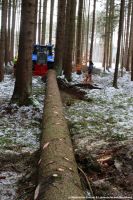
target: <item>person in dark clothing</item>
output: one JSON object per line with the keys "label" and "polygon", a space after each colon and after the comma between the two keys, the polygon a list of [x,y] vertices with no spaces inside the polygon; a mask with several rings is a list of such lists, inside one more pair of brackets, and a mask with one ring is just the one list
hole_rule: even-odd
{"label": "person in dark clothing", "polygon": [[92,80],[92,74],[94,65],[92,61],[90,59],[88,69],[88,81],[91,82]]}

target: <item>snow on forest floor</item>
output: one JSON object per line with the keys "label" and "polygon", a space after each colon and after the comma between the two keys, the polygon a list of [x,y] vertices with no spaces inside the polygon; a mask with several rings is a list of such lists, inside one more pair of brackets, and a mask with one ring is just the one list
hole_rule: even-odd
{"label": "snow on forest floor", "polygon": [[[133,165],[133,147],[132,143],[133,135],[133,125],[132,121],[133,117],[133,84],[130,80],[130,76],[127,72],[122,78],[120,77],[118,81],[119,90],[112,87],[112,82],[113,78],[112,73],[102,73],[99,75],[93,75],[93,83],[103,88],[100,90],[93,90],[85,89],[87,100],[83,101],[79,100],[72,100],[71,105],[66,106],[65,113],[69,123],[72,138],[76,154],[83,155],[88,159],[85,165],[85,171],[91,181],[93,190],[95,195],[106,196],[127,196],[131,198],[133,181]],[[9,104],[13,91],[14,85],[14,78],[11,76],[5,76],[4,82],[0,83],[0,153],[0,193],[2,197],[1,200],[28,199],[23,196],[16,197],[16,191],[18,190],[17,181],[21,179],[24,181],[25,191],[29,188],[34,189],[34,185],[31,182],[26,185],[24,179],[22,178],[31,176],[31,171],[35,171],[35,163],[33,164],[35,153],[39,148],[39,144],[41,129],[41,122],[43,109],[44,87],[45,87],[40,78],[33,78],[33,96],[39,102],[34,106],[24,107],[18,108],[16,104],[10,105]],[[95,171],[93,166],[90,170],[90,157],[96,161],[98,167]],[[82,77],[77,75],[73,75],[73,83],[82,81]],[[20,190],[20,195],[28,195],[26,194],[22,194]]]}
{"label": "snow on forest floor", "polygon": [[[128,196],[130,200],[133,193],[133,125],[132,121],[133,117],[133,82],[130,81],[130,73],[125,73],[124,77],[119,77],[118,84],[118,90],[112,87],[113,73],[101,73],[100,77],[97,75],[93,76],[93,84],[95,84],[102,88],[101,90],[88,90],[86,96],[88,101],[77,101],[72,103],[72,105],[67,107],[66,112],[67,117],[71,131],[72,138],[74,143],[75,152],[80,155],[79,160],[81,159],[81,163],[83,166],[83,154],[85,158],[84,163],[86,173],[88,170],[88,176],[92,182],[94,188],[94,192],[96,196],[107,197],[111,196],[115,197],[122,196],[124,200]],[[74,82],[81,81],[82,77],[76,75],[76,79],[74,75]],[[91,165],[90,156],[93,161],[95,160],[95,165],[93,166],[89,166]],[[94,166],[96,165],[99,166],[98,168]],[[94,168],[92,171],[91,167]]]}
{"label": "snow on forest floor", "polygon": [[[19,108],[16,104],[11,105],[9,104],[11,97],[13,93],[14,85],[14,78],[11,76],[5,76],[4,81],[0,85],[0,144],[0,199],[3,200],[26,199],[23,197],[18,197],[16,193],[17,187],[17,181],[21,179],[26,176],[30,177],[31,171],[35,168],[34,163],[29,160],[34,160],[35,152],[39,149],[40,143],[40,139],[41,129],[40,125],[42,117],[44,96],[44,85],[40,78],[33,79],[33,90],[34,98],[39,102],[34,106],[23,106]],[[34,187],[31,183],[30,187],[32,188]],[[26,182],[25,185],[26,188]]]}
{"label": "snow on forest floor", "polygon": [[[85,137],[85,140],[80,140],[79,147],[83,147],[87,142],[86,137],[92,140],[93,136],[97,135],[97,139],[99,142],[99,135],[101,140],[103,137],[107,142],[109,139],[118,140],[124,140],[129,139],[127,140],[133,139],[133,125],[132,121],[133,115],[133,82],[130,82],[130,75],[126,74],[123,78],[119,78],[118,85],[119,89],[115,89],[112,85],[112,81],[113,77],[109,74],[100,76],[94,76],[93,82],[102,88],[101,90],[88,90],[86,95],[88,102],[84,101],[80,101],[73,104],[68,111],[68,117],[73,123],[74,129],[78,138]],[[78,129],[78,134],[77,132]]]}

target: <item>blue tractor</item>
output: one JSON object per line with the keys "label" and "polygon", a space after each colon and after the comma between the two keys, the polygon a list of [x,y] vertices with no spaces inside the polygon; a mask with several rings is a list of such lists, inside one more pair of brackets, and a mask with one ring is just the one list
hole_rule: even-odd
{"label": "blue tractor", "polygon": [[38,76],[45,76],[48,70],[48,69],[52,69],[54,66],[54,50],[53,45],[40,45],[36,44],[38,45],[34,45],[32,56],[33,70],[33,75]]}

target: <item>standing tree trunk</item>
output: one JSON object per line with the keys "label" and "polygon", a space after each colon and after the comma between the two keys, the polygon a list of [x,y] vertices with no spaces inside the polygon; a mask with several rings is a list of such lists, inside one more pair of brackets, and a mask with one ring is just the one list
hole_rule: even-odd
{"label": "standing tree trunk", "polygon": [[114,30],[113,26],[114,22],[113,24],[114,20],[114,0],[110,0],[110,6],[111,10],[110,8],[111,15],[111,19],[110,30],[111,31],[110,36],[111,37],[110,40],[110,48],[109,63],[109,67],[112,68],[112,55],[113,41],[113,34]]}
{"label": "standing tree trunk", "polygon": [[133,34],[133,0],[132,3],[132,12],[131,10],[132,14],[131,17],[131,21],[130,25],[131,23],[130,30],[129,43],[128,52],[127,61],[126,68],[130,70],[131,61],[132,53],[132,48]]}
{"label": "standing tree trunk", "polygon": [[132,54],[131,67],[131,81],[133,81],[133,40],[132,42]]}
{"label": "standing tree trunk", "polygon": [[123,30],[124,16],[124,12],[125,0],[121,0],[120,11],[119,27],[118,36],[117,51],[116,57],[115,70],[114,74],[113,87],[117,88],[117,83],[118,73],[119,63],[120,53],[121,39]]}
{"label": "standing tree trunk", "polygon": [[49,43],[52,44],[52,38],[53,24],[53,20],[54,6],[54,0],[51,0],[51,4],[50,15],[50,21],[49,34]]}
{"label": "standing tree trunk", "polygon": [[31,99],[30,98],[32,94],[32,61],[31,57],[32,53],[32,48],[34,37],[34,26],[35,4],[35,0],[22,0],[21,20],[20,35],[19,40],[19,44],[18,59],[16,69],[16,79],[14,91],[12,98],[12,101],[17,103],[20,105],[25,105],[29,104]]}
{"label": "standing tree trunk", "polygon": [[15,36],[14,37],[15,33],[15,29],[16,15],[16,8],[18,0],[13,0],[13,6],[12,17],[12,21],[11,36],[11,60],[13,60],[14,56],[14,42],[15,38],[14,40]]}
{"label": "standing tree trunk", "polygon": [[108,7],[109,5],[108,12],[108,18],[107,22],[108,20],[107,25],[107,45],[106,52],[107,50],[106,61],[106,68],[108,71],[109,67],[109,62],[110,48],[110,40],[111,26],[110,28],[111,20],[111,7],[110,2],[109,0],[109,4]]}
{"label": "standing tree trunk", "polygon": [[92,32],[91,39],[90,50],[90,54],[89,59],[92,60],[93,50],[94,34],[95,30],[95,19],[96,5],[96,0],[94,0],[93,13],[92,27]]}
{"label": "standing tree trunk", "polygon": [[41,2],[43,1],[40,0],[39,3],[39,13],[38,26],[38,42],[40,45],[41,41]]}
{"label": "standing tree trunk", "polygon": [[83,14],[83,2],[85,1],[81,0],[79,2],[78,13],[77,26],[77,30],[76,45],[76,63],[77,73],[81,73],[81,69],[79,67],[81,64],[81,50],[82,34],[82,30]]}
{"label": "standing tree trunk", "polygon": [[[131,58],[131,81],[133,81],[133,0],[132,2],[132,12],[131,23],[130,34],[130,38],[131,48],[130,49],[132,57]],[[130,54],[129,53],[129,55],[130,55]]]}
{"label": "standing tree trunk", "polygon": [[75,0],[68,0],[67,3],[66,17],[65,34],[65,42],[64,46],[65,46],[64,58],[63,65],[65,78],[69,81],[71,81],[72,66],[73,50],[74,42],[75,26],[75,21],[76,9],[76,5],[77,1]]}
{"label": "standing tree trunk", "polygon": [[65,25],[66,9],[66,0],[58,0],[58,11],[57,26],[56,39],[55,56],[55,68],[57,72],[57,75],[61,75],[62,69],[63,56],[64,44],[64,39],[65,29]]}
{"label": "standing tree trunk", "polygon": [[127,65],[128,53],[129,41],[129,37],[130,23],[131,8],[131,0],[129,0],[128,5],[128,10],[127,21],[126,25],[127,23],[126,37],[125,51],[124,60],[124,67],[126,67],[126,70],[129,71],[129,65]]}
{"label": "standing tree trunk", "polygon": [[6,32],[7,16],[7,11],[8,1],[6,0],[2,0],[2,11],[1,26],[1,31],[0,46],[0,82],[3,81],[4,77],[4,69],[5,53],[5,38]]}
{"label": "standing tree trunk", "polygon": [[87,29],[86,33],[87,31],[86,42],[86,65],[87,67],[88,57],[88,51],[89,47],[88,49],[89,43],[89,32],[90,18],[90,0],[89,1],[88,11],[87,24]]}
{"label": "standing tree trunk", "polygon": [[11,48],[10,44],[11,40],[10,42],[11,36],[10,38],[11,34],[11,16],[10,18],[11,14],[11,0],[9,0],[8,5],[8,28],[6,32],[6,39],[5,43],[6,41],[5,49],[6,47],[5,52],[5,66],[10,60],[10,52]]}
{"label": "standing tree trunk", "polygon": [[86,47],[86,27],[87,29],[86,24],[86,11],[85,13],[86,6],[87,4],[85,0],[83,0],[83,4],[82,19],[82,27],[81,42],[81,68],[83,63],[84,63],[85,59],[85,55],[86,51],[85,53]]}
{"label": "standing tree trunk", "polygon": [[107,57],[107,39],[108,25],[108,14],[109,4],[109,0],[107,0],[106,3],[106,20],[105,24],[104,37],[104,49],[103,58],[103,62],[102,64],[105,72],[106,69]]}
{"label": "standing tree trunk", "polygon": [[34,42],[36,45],[36,41],[37,37],[36,39],[37,26],[37,22],[38,8],[38,0],[35,0],[35,10],[34,23],[35,24],[34,27]]}
{"label": "standing tree trunk", "polygon": [[41,43],[44,44],[45,44],[46,34],[45,36],[46,32],[46,23],[47,9],[47,4],[48,0],[43,0],[43,13],[42,26],[42,34]]}

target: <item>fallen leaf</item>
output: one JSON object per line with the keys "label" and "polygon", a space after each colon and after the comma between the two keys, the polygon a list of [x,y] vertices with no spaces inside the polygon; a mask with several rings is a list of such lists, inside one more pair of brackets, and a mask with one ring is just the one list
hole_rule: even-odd
{"label": "fallen leaf", "polygon": [[63,158],[68,161],[70,160],[66,157]]}
{"label": "fallen leaf", "polygon": [[53,174],[53,177],[58,177],[58,174]]}
{"label": "fallen leaf", "polygon": [[42,159],[41,158],[38,162],[38,165],[41,163]]}
{"label": "fallen leaf", "polygon": [[73,169],[71,168],[68,169],[71,171],[73,171]]}
{"label": "fallen leaf", "polygon": [[58,112],[54,111],[55,114],[58,114]]}
{"label": "fallen leaf", "polygon": [[34,200],[36,200],[38,198],[40,187],[40,183],[36,188],[34,196]]}
{"label": "fallen leaf", "polygon": [[44,144],[43,149],[47,148],[49,146],[49,142],[48,142]]}
{"label": "fallen leaf", "polygon": [[105,156],[96,160],[101,163],[101,162],[105,162],[112,158],[111,156]]}
{"label": "fallen leaf", "polygon": [[59,168],[58,167],[58,171],[63,172],[64,170],[65,169]]}
{"label": "fallen leaf", "polygon": [[58,123],[57,121],[56,125],[60,125],[59,121]]}

